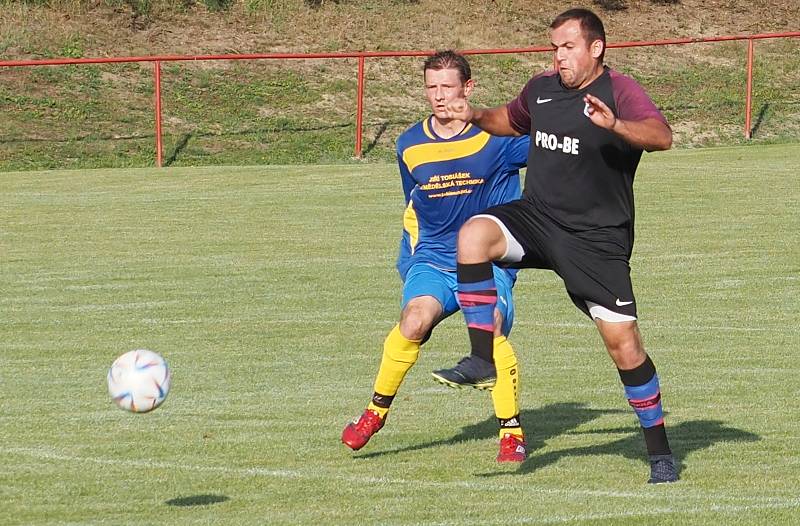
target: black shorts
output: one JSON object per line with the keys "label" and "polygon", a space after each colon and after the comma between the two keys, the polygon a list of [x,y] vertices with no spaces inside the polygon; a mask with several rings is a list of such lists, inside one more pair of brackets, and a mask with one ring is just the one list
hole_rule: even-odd
{"label": "black shorts", "polygon": [[621,317],[610,316],[613,322],[636,318],[636,305],[630,275],[629,261],[632,247],[632,232],[627,228],[605,228],[580,232],[569,231],[538,210],[530,201],[521,199],[484,210],[482,214],[494,216],[507,228],[508,232],[520,245],[522,254],[510,250],[505,260],[497,262],[500,266],[515,268],[536,268],[553,270],[563,279],[567,291],[575,305],[590,317],[609,319],[609,316],[599,316],[603,307]]}

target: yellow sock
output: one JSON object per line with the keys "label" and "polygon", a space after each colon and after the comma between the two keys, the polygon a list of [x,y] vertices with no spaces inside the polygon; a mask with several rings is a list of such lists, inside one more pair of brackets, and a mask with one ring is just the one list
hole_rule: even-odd
{"label": "yellow sock", "polygon": [[519,398],[520,380],[519,369],[516,356],[510,343],[503,335],[494,338],[493,355],[497,373],[497,380],[494,388],[491,393],[495,412],[498,419],[505,420],[508,427],[501,427],[499,434],[501,439],[505,434],[513,434],[523,440],[524,436],[519,417]]}
{"label": "yellow sock", "polygon": [[[418,358],[420,346],[420,340],[408,340],[401,334],[398,323],[390,332],[384,342],[384,349],[380,367],[375,381],[374,392],[387,397],[393,397],[397,392],[406,374],[414,364]],[[389,408],[377,406],[372,401],[368,404],[368,409],[375,411],[384,419]]]}

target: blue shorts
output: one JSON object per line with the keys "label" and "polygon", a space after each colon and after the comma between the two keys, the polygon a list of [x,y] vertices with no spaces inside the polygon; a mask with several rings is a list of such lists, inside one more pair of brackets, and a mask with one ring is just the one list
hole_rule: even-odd
{"label": "blue shorts", "polygon": [[[442,305],[443,311],[442,320],[460,309],[457,299],[457,279],[456,272],[440,270],[424,263],[416,263],[408,270],[404,284],[402,296],[402,309],[406,306],[411,299],[421,296],[432,296]],[[512,292],[514,281],[509,273],[502,269],[494,266],[494,277],[498,294],[497,308],[503,317],[502,333],[506,336],[510,335],[514,317],[514,308]]]}

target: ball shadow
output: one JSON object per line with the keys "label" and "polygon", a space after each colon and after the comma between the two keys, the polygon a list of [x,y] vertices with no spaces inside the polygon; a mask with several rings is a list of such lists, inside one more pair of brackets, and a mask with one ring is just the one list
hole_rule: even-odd
{"label": "ball shadow", "polygon": [[202,506],[220,503],[230,500],[227,496],[223,495],[205,494],[174,498],[166,501],[165,502],[166,505],[179,507]]}

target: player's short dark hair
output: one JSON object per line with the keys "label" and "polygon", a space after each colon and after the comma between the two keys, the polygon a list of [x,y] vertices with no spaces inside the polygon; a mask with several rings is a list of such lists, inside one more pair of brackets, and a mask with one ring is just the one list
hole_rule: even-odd
{"label": "player's short dark hair", "polygon": [[423,68],[423,73],[428,70],[457,69],[462,84],[471,79],[471,68],[466,58],[462,55],[452,50],[439,51],[425,60]]}
{"label": "player's short dark hair", "polygon": [[601,62],[602,61],[606,45],[606,37],[603,23],[599,17],[593,12],[587,9],[581,8],[574,8],[566,11],[557,16],[550,25],[551,30],[559,27],[570,20],[575,20],[579,21],[581,29],[588,45],[597,40],[603,41],[603,52],[600,57]]}

